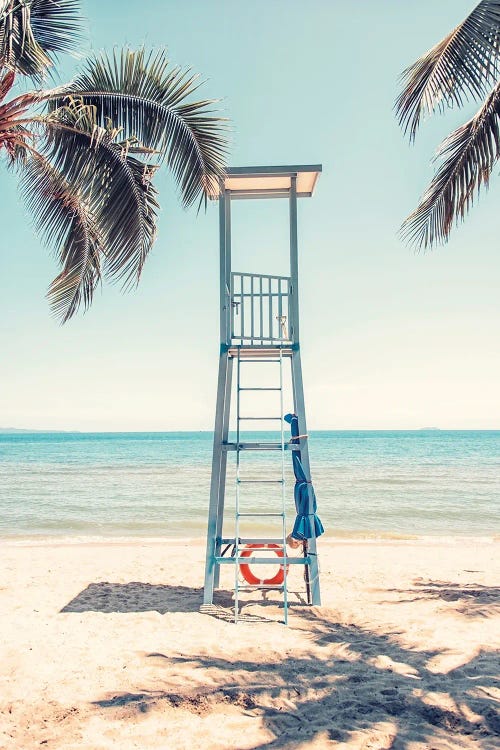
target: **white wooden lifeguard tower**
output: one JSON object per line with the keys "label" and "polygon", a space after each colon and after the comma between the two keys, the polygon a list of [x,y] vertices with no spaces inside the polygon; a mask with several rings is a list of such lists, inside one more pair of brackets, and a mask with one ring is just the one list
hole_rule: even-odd
{"label": "white wooden lifeguard tower", "polygon": [[[214,589],[219,586],[221,565],[234,565],[235,621],[239,610],[238,596],[242,589],[279,589],[283,592],[284,620],[287,621],[287,571],[290,564],[304,566],[308,602],[317,606],[321,603],[316,537],[303,542],[300,557],[287,553],[287,510],[294,518],[293,489],[285,490],[285,452],[300,449],[302,465],[310,481],[310,471],[300,349],[297,220],[297,199],[312,196],[322,165],[229,168],[219,187],[220,247],[220,353],[207,540],[204,592],[204,609],[212,604]],[[264,199],[286,199],[289,204],[289,276],[233,272],[231,264],[231,205],[233,200]],[[281,469],[279,478],[241,479],[242,456],[249,451],[280,451]],[[281,484],[280,503],[255,510],[244,505],[242,494],[249,483],[261,485],[264,493],[269,483]],[[299,438],[291,442],[284,432],[283,368],[288,361],[291,365],[293,411],[297,415]],[[245,411],[245,391],[276,391],[280,402],[274,413],[250,417]],[[224,536],[224,515],[228,458],[230,452],[236,459],[236,484],[232,535]],[[252,423],[245,420],[279,420],[279,440],[246,442],[242,427]],[[258,369],[261,363],[276,363],[277,381],[264,386],[242,386],[242,369],[251,366]],[[269,582],[251,579],[253,583],[240,583],[241,566],[271,564],[280,564],[282,574]],[[262,525],[267,521],[280,524],[280,534],[273,537],[244,536],[244,524],[257,521]],[[229,442],[233,365],[237,364],[235,440]],[[309,480],[310,514],[314,498],[311,484]]]}

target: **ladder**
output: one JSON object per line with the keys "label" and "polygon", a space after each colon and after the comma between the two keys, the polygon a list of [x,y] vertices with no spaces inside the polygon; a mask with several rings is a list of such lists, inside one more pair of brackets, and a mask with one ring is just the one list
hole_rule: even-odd
{"label": "ladder", "polygon": [[[284,454],[299,449],[306,474],[310,475],[305,416],[300,351],[283,344],[258,349],[240,345],[234,345],[220,352],[219,378],[212,464],[212,473],[208,522],[203,603],[199,610],[211,614],[218,609],[213,604],[214,590],[219,587],[221,567],[234,564],[234,593],[236,601],[234,619],[238,622],[239,608],[239,594],[245,587],[238,579],[241,563],[256,565],[285,563],[282,587],[284,603],[284,620],[287,621],[289,600],[287,572],[290,565],[304,565],[305,586],[308,604],[321,605],[316,537],[302,543],[302,553],[296,557],[287,555],[286,540],[286,490],[284,480]],[[247,441],[240,427],[248,421],[242,410],[242,395],[247,387],[242,385],[241,374],[244,364],[274,362],[279,364],[279,385],[263,388],[249,385],[248,390],[275,390],[280,393],[280,441]],[[281,453],[282,469],[279,477],[271,479],[272,483],[281,482],[282,498],[281,507],[274,512],[255,512],[245,515],[242,493],[247,482],[241,471],[244,461],[243,454],[248,451],[276,451]],[[301,439],[285,442],[283,412],[283,368],[285,360],[291,363],[293,410],[298,416]],[[224,533],[224,513],[226,490],[227,459],[231,453],[236,453],[235,524],[231,534]],[[281,536],[270,538],[242,536],[243,518],[281,518]],[[253,545],[278,545],[284,558],[261,557],[252,552],[251,558],[242,555],[243,547]],[[236,443],[229,438],[233,364],[237,365],[238,380],[236,394]],[[259,482],[249,483],[265,487],[269,483],[259,478]],[[278,415],[267,415],[278,422]],[[257,585],[248,588],[263,588]]]}
{"label": "ladder", "polygon": [[[272,358],[241,359],[241,349],[238,347],[237,356],[236,421],[236,481],[235,504],[235,540],[233,554],[235,559],[234,606],[234,621],[238,623],[239,609],[239,591],[261,589],[283,590],[284,625],[288,624],[288,590],[287,586],[288,570],[287,548],[285,460],[284,411],[283,384],[283,355],[281,347]],[[278,544],[282,554],[279,560],[283,573],[283,583],[267,585],[263,582],[242,584],[240,580],[240,566],[242,559],[253,564],[267,564],[276,560],[252,554],[251,558],[241,556],[241,545],[247,541],[242,541],[240,534],[240,525],[243,519],[273,518],[281,519],[281,538],[264,542]],[[241,440],[241,425],[250,421],[279,421],[280,443],[259,443],[255,450],[280,450],[280,476],[276,478],[241,478],[241,455],[249,448]],[[279,510],[267,512],[242,510],[242,497],[243,485],[256,484],[262,485],[277,484],[281,486],[281,501]],[[279,392],[279,416],[272,415],[258,416],[242,415],[241,408],[242,393],[249,391]],[[254,364],[258,362],[272,363],[279,365],[279,385],[262,387],[242,386],[241,372],[243,364]]]}

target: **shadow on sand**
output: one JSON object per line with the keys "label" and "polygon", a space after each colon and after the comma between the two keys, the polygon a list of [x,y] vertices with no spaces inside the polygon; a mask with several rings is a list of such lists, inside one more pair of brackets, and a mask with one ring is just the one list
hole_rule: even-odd
{"label": "shadow on sand", "polygon": [[400,589],[387,589],[388,592],[406,596],[406,598],[399,597],[393,603],[397,604],[401,602],[413,602],[425,599],[434,600],[440,600],[454,605],[452,610],[467,617],[488,617],[500,614],[500,587],[483,585],[474,583],[467,584],[442,581],[429,581],[416,580],[413,584],[413,588],[404,590]]}
{"label": "shadow on sand", "polygon": [[[134,613],[156,611],[161,614],[172,613],[187,613],[200,611],[221,620],[234,621],[234,601],[233,592],[228,590],[217,590],[214,595],[214,605],[203,605],[203,588],[132,582],[124,584],[108,582],[96,582],[89,585],[59,611],[63,613],[101,612],[106,613]],[[268,592],[261,592],[261,598],[257,603],[261,613],[245,611],[245,606],[253,603],[244,601],[240,618],[243,621],[275,622],[276,618],[271,615],[271,610],[275,614],[279,608],[275,600],[267,599]],[[294,609],[306,606],[302,595],[290,593],[294,600]],[[282,619],[282,614],[278,614],[278,619]],[[265,614],[268,607],[270,615]]]}
{"label": "shadow on sand", "polygon": [[[246,655],[244,649],[234,657],[225,657],[222,648],[219,653],[177,654],[148,653],[143,658],[155,672],[158,688],[111,694],[93,702],[94,707],[114,721],[168,707],[205,715],[229,704],[262,721],[273,739],[253,745],[254,750],[277,750],[314,742],[354,742],[356,747],[379,747],[396,750],[421,742],[430,747],[461,747],[466,739],[482,750],[494,750],[500,730],[498,707],[498,655],[487,649],[479,650],[471,660],[444,673],[436,672],[431,665],[442,653],[438,651],[419,651],[403,645],[400,633],[383,633],[356,625],[337,623],[334,613],[299,607],[293,612],[291,628],[304,636],[303,645],[296,654],[286,651],[281,659],[266,658],[266,653]],[[63,612],[99,611],[104,612],[198,612],[202,596],[201,589],[165,585],[96,583],[91,585],[64,607]],[[415,594],[414,600],[425,597],[440,598],[453,604],[469,596],[483,604],[491,601],[496,591],[482,586],[468,586],[428,581],[405,593]],[[220,607],[232,607],[231,592],[219,592]],[[184,664],[195,677],[187,686],[183,678]]]}
{"label": "shadow on sand", "polygon": [[[143,713],[168,707],[181,709],[204,715],[220,708],[224,703],[234,705],[262,720],[274,739],[252,746],[257,750],[288,748],[315,740],[341,742],[354,741],[368,748],[375,739],[379,744],[373,746],[396,749],[409,747],[411,743],[422,742],[431,747],[438,745],[457,746],[467,737],[483,750],[493,750],[500,730],[500,723],[495,696],[497,682],[498,660],[494,653],[482,650],[470,661],[444,674],[432,672],[426,665],[439,654],[435,651],[414,651],[398,644],[398,634],[386,635],[352,625],[340,625],[312,611],[303,610],[295,614],[293,628],[305,631],[309,650],[278,660],[234,659],[204,654],[189,656],[151,653],[144,656],[157,669],[158,686],[168,684],[170,689],[117,694],[94,702],[95,707],[107,711],[110,719],[119,719],[123,708]],[[187,690],[180,677],[183,664],[196,671],[198,681]]]}
{"label": "shadow on sand", "polygon": [[[186,613],[198,611],[203,598],[203,590],[199,588],[191,588],[183,586],[162,585],[139,582],[131,582],[124,584],[108,582],[92,583],[61,609],[61,613],[75,612],[132,613],[156,611],[162,614],[177,612]],[[232,603],[232,592],[220,591],[217,594],[217,603],[222,607],[230,607]]]}

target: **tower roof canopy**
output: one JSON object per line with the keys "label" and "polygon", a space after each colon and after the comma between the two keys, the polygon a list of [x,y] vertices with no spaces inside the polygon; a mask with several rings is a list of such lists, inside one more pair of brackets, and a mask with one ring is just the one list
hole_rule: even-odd
{"label": "tower roof canopy", "polygon": [[317,180],[322,170],[322,165],[288,165],[282,166],[227,167],[224,183],[225,190],[230,191],[231,199],[265,198],[288,197],[291,189],[292,177],[296,176],[297,197],[312,197]]}

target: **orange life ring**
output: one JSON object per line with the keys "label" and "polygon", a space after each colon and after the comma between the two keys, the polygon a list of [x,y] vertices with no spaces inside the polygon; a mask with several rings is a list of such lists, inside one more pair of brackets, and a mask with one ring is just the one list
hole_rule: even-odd
{"label": "orange life ring", "polygon": [[[254,575],[251,570],[249,564],[245,563],[240,563],[239,568],[244,579],[251,585],[279,586],[284,583],[285,570],[285,566],[280,564],[278,571],[273,577],[266,579],[261,579]],[[255,549],[270,549],[279,557],[283,558],[283,549],[280,545],[272,543],[265,544],[261,543],[250,544],[245,547],[239,555],[243,558],[250,557]],[[286,566],[287,571],[288,573],[288,566]]]}

